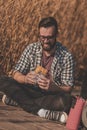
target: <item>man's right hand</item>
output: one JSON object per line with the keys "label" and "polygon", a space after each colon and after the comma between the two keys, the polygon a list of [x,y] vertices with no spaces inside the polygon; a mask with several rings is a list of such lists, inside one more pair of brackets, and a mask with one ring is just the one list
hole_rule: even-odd
{"label": "man's right hand", "polygon": [[33,71],[30,72],[26,75],[24,75],[18,71],[16,71],[13,76],[14,79],[20,83],[30,84],[35,85],[36,83],[38,74],[37,74]]}
{"label": "man's right hand", "polygon": [[37,80],[38,74],[37,74],[33,71],[29,72],[25,77],[25,83],[28,84],[36,85],[37,84]]}

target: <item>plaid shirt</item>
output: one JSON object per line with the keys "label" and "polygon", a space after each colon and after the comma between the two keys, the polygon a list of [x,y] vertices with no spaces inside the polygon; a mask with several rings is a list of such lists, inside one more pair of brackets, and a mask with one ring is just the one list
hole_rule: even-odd
{"label": "plaid shirt", "polygon": [[[73,86],[74,84],[74,65],[73,58],[71,54],[72,53],[69,53],[65,47],[60,44],[62,43],[57,42],[56,45],[56,50],[53,61],[52,63],[50,72],[56,84],[60,85],[61,86],[65,85],[68,86]],[[25,49],[19,60],[14,68],[14,71],[18,71],[25,75],[30,71],[34,71],[37,66],[40,65],[41,65],[42,49],[41,43],[40,42],[36,42],[38,43],[29,44]]]}

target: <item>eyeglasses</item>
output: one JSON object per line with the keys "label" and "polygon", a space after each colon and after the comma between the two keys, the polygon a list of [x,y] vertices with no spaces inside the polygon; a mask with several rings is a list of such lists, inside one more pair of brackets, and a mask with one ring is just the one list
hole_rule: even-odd
{"label": "eyeglasses", "polygon": [[47,39],[49,42],[49,40],[53,40],[56,36],[55,35],[51,36],[47,36],[39,35],[40,40],[44,41],[45,40]]}

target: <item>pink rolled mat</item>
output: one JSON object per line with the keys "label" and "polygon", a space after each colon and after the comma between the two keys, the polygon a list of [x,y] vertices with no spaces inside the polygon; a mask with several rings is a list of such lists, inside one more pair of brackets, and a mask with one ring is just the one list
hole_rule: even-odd
{"label": "pink rolled mat", "polygon": [[80,123],[82,111],[85,101],[83,98],[79,97],[77,97],[76,103],[74,107],[75,108],[71,108],[69,114],[66,125],[66,128],[69,130],[78,130],[79,125]]}

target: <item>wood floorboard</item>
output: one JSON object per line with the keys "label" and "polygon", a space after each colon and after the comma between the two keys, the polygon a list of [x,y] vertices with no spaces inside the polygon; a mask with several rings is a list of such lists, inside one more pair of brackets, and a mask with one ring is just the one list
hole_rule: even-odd
{"label": "wood floorboard", "polygon": [[[61,125],[56,122],[47,120],[34,115],[30,113],[28,113],[22,110],[21,108],[17,107],[8,106],[4,104],[1,102],[1,98],[0,99],[0,130],[67,130],[65,126]],[[79,93],[78,88],[76,91],[75,89],[75,92],[72,93],[76,95],[78,94],[79,96]],[[1,94],[0,92],[0,98],[1,96]]]}
{"label": "wood floorboard", "polygon": [[39,117],[32,114],[28,113],[24,111],[20,108],[10,106],[4,105],[0,100],[0,130],[66,130],[65,126],[61,125],[56,122],[50,121]]}

